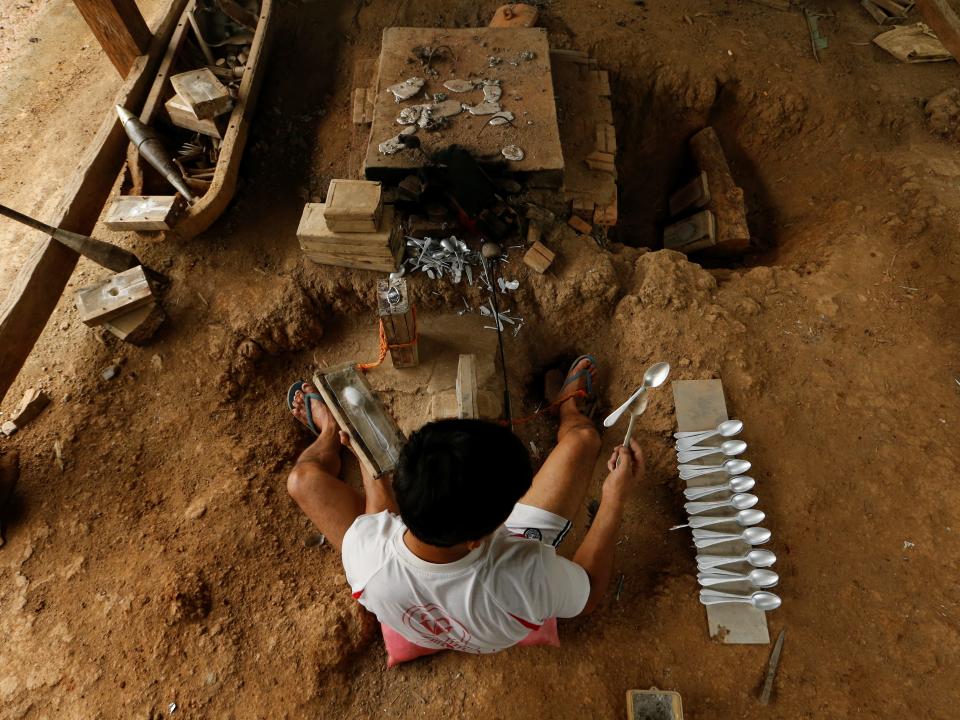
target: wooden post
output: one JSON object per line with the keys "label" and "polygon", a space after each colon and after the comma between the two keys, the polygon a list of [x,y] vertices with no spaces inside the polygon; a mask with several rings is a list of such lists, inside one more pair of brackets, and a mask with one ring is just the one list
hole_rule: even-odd
{"label": "wooden post", "polygon": [[716,133],[712,127],[707,127],[692,137],[689,142],[691,152],[701,170],[707,174],[711,198],[708,208],[712,210],[716,221],[716,246],[709,252],[724,253],[742,253],[750,248],[750,235],[746,220],[745,204],[743,190],[736,185],[730,171],[728,163]]}
{"label": "wooden post", "polygon": [[[156,31],[148,54],[137,58],[126,81],[106,113],[106,118],[81,160],[71,180],[66,184],[62,201],[48,223],[87,236],[92,232],[122,164],[128,139],[112,106],[117,103],[129,108],[138,107],[147,95],[164,50],[186,4],[186,0],[174,0]],[[59,300],[78,259],[77,253],[52,238],[40,240],[32,254],[28,257],[0,305],[0,401],[12,384]]]}
{"label": "wooden post", "polygon": [[136,58],[147,52],[151,41],[151,34],[142,15],[133,0],[73,0],[75,4],[103,49],[122,77],[126,78],[130,71]]}
{"label": "wooden post", "polygon": [[457,411],[458,418],[479,419],[477,378],[476,371],[476,356],[472,354],[460,354],[458,364],[458,371],[456,383]]}
{"label": "wooden post", "polygon": [[[404,278],[393,280],[382,280],[377,283],[378,314],[383,324],[394,367],[399,368],[416,367],[419,363],[415,311],[409,300],[407,284]],[[393,347],[399,345],[403,347]]]}
{"label": "wooden post", "polygon": [[953,56],[960,61],[960,0],[917,0],[916,4],[925,23],[930,26],[942,43]]}

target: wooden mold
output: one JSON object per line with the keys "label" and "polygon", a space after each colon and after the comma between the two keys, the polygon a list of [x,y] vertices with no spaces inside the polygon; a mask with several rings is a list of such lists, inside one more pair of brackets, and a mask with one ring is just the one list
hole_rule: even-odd
{"label": "wooden mold", "polygon": [[192,70],[174,75],[169,79],[174,90],[183,102],[192,110],[194,115],[201,120],[210,119],[230,111],[234,104],[228,89],[219,80],[209,68],[204,67],[196,70]]}
{"label": "wooden mold", "polygon": [[183,198],[179,194],[166,196],[121,195],[114,198],[109,207],[103,223],[111,230],[156,231],[168,230],[174,226],[177,218],[186,206]]}
{"label": "wooden mold", "polygon": [[[337,422],[340,429],[350,436],[351,444],[364,468],[375,478],[393,471],[396,467],[400,451],[407,440],[364,375],[357,370],[354,363],[318,370],[314,375],[314,383]],[[358,408],[342,399],[346,387],[353,387],[362,397],[363,408]]]}
{"label": "wooden mold", "polygon": [[142,266],[138,266],[117,274],[100,283],[77,290],[75,298],[77,308],[82,322],[91,326],[97,326],[152,302],[154,298],[153,293]]}
{"label": "wooden mold", "polygon": [[382,200],[381,183],[372,181],[333,179],[330,183],[324,208],[324,217],[330,230],[339,233],[374,233],[379,230],[383,206]]}
{"label": "wooden mold", "polygon": [[418,339],[415,310],[410,301],[406,278],[378,280],[377,293],[378,316],[383,324],[384,332],[390,351],[392,361],[395,368],[407,368],[419,365]]}

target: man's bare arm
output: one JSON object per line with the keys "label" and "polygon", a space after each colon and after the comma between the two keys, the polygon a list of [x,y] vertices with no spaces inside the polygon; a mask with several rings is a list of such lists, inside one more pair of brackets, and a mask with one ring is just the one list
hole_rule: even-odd
{"label": "man's bare arm", "polygon": [[[590,613],[597,607],[609,586],[613,571],[616,540],[623,517],[625,505],[644,472],[644,462],[640,448],[636,441],[632,441],[629,450],[621,446],[616,448],[608,463],[609,474],[603,485],[600,506],[592,524],[583,541],[573,557],[573,562],[584,568],[590,580],[590,593],[582,614]],[[622,458],[618,468],[616,464],[618,456]]]}

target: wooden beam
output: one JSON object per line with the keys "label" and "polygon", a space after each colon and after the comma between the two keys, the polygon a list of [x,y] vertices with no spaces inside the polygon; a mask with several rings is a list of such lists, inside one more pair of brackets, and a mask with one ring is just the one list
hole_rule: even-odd
{"label": "wooden beam", "polygon": [[917,0],[916,5],[920,12],[925,23],[930,26],[939,39],[951,54],[960,62],[960,0]]}
{"label": "wooden beam", "polygon": [[[0,309],[0,401],[4,397],[37,340],[60,298],[78,259],[78,254],[51,238],[46,238],[38,244],[16,277]],[[127,140],[112,103],[105,109],[106,117],[63,192],[63,198],[49,224],[84,235],[92,233],[123,161]],[[115,102],[133,110],[142,103],[149,90],[165,47],[180,19],[186,0],[172,0],[170,7],[154,33],[149,53],[136,59],[127,78],[116,97]]]}
{"label": "wooden beam", "polygon": [[142,15],[133,0],[73,0],[75,4],[103,49],[122,77],[126,78],[131,70],[136,59],[150,49],[151,34]]}

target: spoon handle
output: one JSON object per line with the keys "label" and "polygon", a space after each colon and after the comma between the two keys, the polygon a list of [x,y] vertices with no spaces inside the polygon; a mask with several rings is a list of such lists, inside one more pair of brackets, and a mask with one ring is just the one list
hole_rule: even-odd
{"label": "spoon handle", "polygon": [[718,448],[711,448],[681,451],[677,453],[678,462],[685,463],[715,454],[722,454],[723,452],[721,448],[717,447]]}
{"label": "spoon handle", "polygon": [[723,508],[730,507],[730,501],[720,501],[718,502],[689,502],[684,505],[684,508],[688,515],[697,515],[709,511]]}
{"label": "spoon handle", "polygon": [[728,485],[722,485],[708,486],[696,488],[688,488],[684,490],[684,495],[687,500],[698,500],[707,496],[725,491],[730,493],[730,489]]}
{"label": "spoon handle", "polygon": [[704,588],[731,583],[742,582],[749,582],[749,578],[745,575],[733,575],[729,576],[702,574],[698,576],[698,583]]}
{"label": "spoon handle", "polygon": [[752,605],[754,601],[749,597],[744,597],[734,598],[730,597],[702,596],[700,598],[701,604],[706,605],[733,604],[748,604]]}
{"label": "spoon handle", "polygon": [[744,562],[748,562],[747,556],[731,556],[709,555],[697,555],[698,569],[702,570],[716,568],[720,566]]}
{"label": "spoon handle", "polygon": [[732,536],[728,537],[718,537],[696,538],[694,541],[695,546],[699,549],[706,548],[716,545],[742,539],[738,536]]}
{"label": "spoon handle", "polygon": [[715,428],[711,430],[697,431],[683,431],[674,433],[674,438],[677,439],[704,438],[703,439],[711,437],[719,433]]}
{"label": "spoon handle", "polygon": [[741,535],[732,533],[720,532],[708,530],[696,530],[692,533],[694,538],[715,538],[736,539],[740,539]]}
{"label": "spoon handle", "polygon": [[678,466],[680,478],[685,480],[694,478],[711,473],[720,472],[725,470],[724,465],[711,466],[682,465]]}

